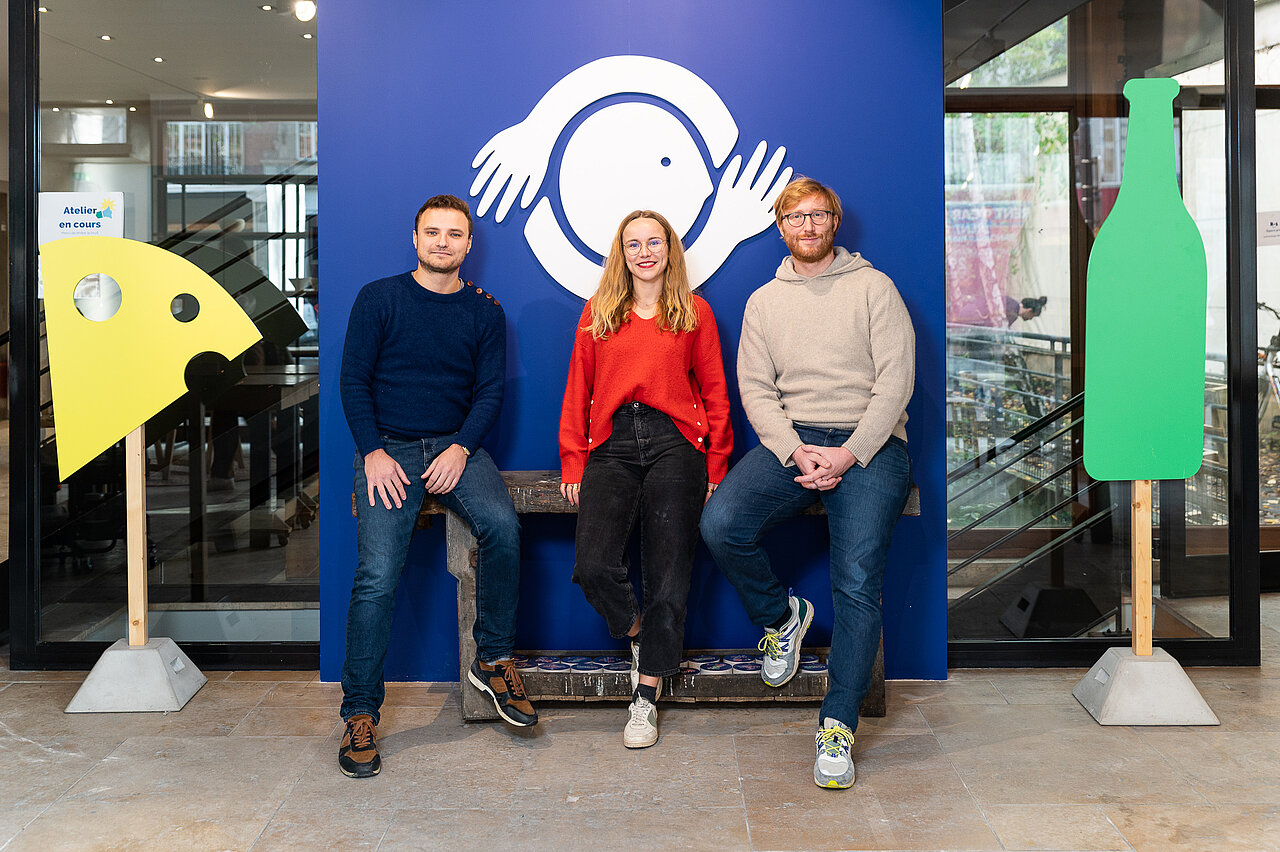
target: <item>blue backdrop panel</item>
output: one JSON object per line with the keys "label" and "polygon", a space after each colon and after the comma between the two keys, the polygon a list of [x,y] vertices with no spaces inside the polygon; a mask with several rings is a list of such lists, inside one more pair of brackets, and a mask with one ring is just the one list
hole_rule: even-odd
{"label": "blue backdrop panel", "polygon": [[[494,134],[521,121],[558,80],[591,61],[622,54],[655,57],[690,71],[713,89],[738,126],[733,152],[747,158],[760,140],[786,148],[785,165],[836,187],[846,214],[837,242],[862,254],[896,281],[917,330],[917,383],[907,430],[924,516],[902,519],[896,531],[884,593],[886,665],[889,678],[945,678],[945,507],[943,437],[943,322],[941,18],[936,0],[834,0],[794,8],[763,0],[529,3],[525,0],[491,0],[483,4],[388,0],[377,5],[341,0],[326,4],[319,35],[320,124],[324,132],[321,348],[322,525],[321,530],[321,674],[326,681],[339,678],[345,645],[345,619],[355,561],[355,522],[349,513],[354,449],[337,393],[342,347],[351,303],[364,282],[413,268],[412,218],[424,198],[446,191],[468,198],[474,157]],[[558,469],[556,431],[573,331],[584,302],[544,270],[525,238],[525,225],[534,208],[516,205],[500,224],[493,209],[476,220],[474,248],[461,274],[501,299],[509,325],[508,378],[502,419],[485,443],[502,469]],[[525,517],[518,646],[556,650],[618,648],[572,581],[572,517]],[[417,535],[399,593],[386,674],[390,680],[454,680],[458,677],[454,581],[444,568],[443,524]],[[742,241],[701,290],[717,314],[731,388],[736,388],[734,362],[743,308],[750,293],[770,278],[786,251],[773,227]],[[802,518],[776,531],[768,542],[782,580],[817,604],[811,644],[827,643],[832,622],[824,524]],[[687,645],[702,648],[749,647],[758,639],[733,591],[701,549],[690,594]],[[557,163],[577,125],[605,107],[627,100],[655,105],[685,124],[716,187],[726,163],[714,164],[696,120],[653,94],[641,74],[629,86],[576,112],[557,139],[541,188],[563,230],[569,231],[558,195]],[[736,458],[757,442],[733,393]],[[695,246],[714,202],[709,197],[684,241]],[[584,241],[568,233],[570,243],[585,255]]]}

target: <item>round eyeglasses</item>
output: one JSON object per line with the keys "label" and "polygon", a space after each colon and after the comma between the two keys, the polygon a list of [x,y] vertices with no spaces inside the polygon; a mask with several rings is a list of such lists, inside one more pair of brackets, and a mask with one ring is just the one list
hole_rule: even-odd
{"label": "round eyeglasses", "polygon": [[822,226],[827,222],[831,215],[831,211],[825,210],[815,210],[807,213],[803,212],[792,212],[784,215],[783,218],[791,228],[799,228],[803,226],[805,218],[809,217],[815,226]]}
{"label": "round eyeglasses", "polygon": [[665,239],[656,238],[652,238],[644,243],[634,240],[624,243],[623,247],[628,255],[639,255],[642,245],[647,247],[650,253],[657,253],[661,251],[667,242]]}

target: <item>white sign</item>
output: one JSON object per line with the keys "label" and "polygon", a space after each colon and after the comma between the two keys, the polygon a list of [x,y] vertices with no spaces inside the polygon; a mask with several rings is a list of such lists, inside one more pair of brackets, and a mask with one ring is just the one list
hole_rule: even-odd
{"label": "white sign", "polygon": [[[792,168],[781,168],[786,148],[778,147],[766,163],[767,143],[761,140],[744,164],[742,155],[733,156],[716,183],[708,172],[693,136],[676,114],[682,114],[701,136],[715,168],[722,167],[738,140],[738,126],[726,105],[707,83],[680,65],[650,57],[630,55],[601,58],[574,70],[551,87],[524,120],[495,134],[476,154],[471,167],[478,170],[469,195],[481,196],[476,214],[483,218],[497,201],[493,219],[501,223],[519,197],[519,207],[526,210],[539,195],[557,140],[579,115],[602,99],[640,95],[663,102],[663,107],[648,101],[610,102],[591,114],[575,128],[564,148],[559,169],[558,194],[565,225],[595,255],[607,256],[618,222],[634,209],[651,209],[663,214],[684,238],[709,199],[714,196],[708,219],[686,254],[690,287],[697,288],[722,265],[738,244],[773,225],[772,203],[791,177]],[[543,194],[526,221],[523,235],[540,264],[562,287],[586,299],[596,290],[602,270],[599,261],[579,250],[567,236],[548,196]]]}
{"label": "white sign", "polygon": [[1264,211],[1258,213],[1258,229],[1257,242],[1258,246],[1273,245],[1280,245],[1280,211]]}
{"label": "white sign", "polygon": [[67,237],[93,235],[124,238],[124,192],[40,192],[39,197],[38,242],[42,244]]}

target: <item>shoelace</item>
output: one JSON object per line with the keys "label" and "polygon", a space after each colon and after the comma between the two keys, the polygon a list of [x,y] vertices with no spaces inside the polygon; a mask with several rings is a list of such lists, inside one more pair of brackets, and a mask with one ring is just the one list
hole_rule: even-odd
{"label": "shoelace", "polygon": [[849,732],[841,727],[820,729],[817,739],[819,746],[827,756],[835,758],[843,756],[844,752],[851,749],[853,738]]}
{"label": "shoelace", "polygon": [[629,725],[638,726],[647,724],[647,718],[654,705],[646,699],[642,697],[637,697],[632,703],[630,707],[630,718]]}
{"label": "shoelace", "polygon": [[784,654],[780,642],[780,633],[775,633],[767,632],[758,644],[757,648],[773,659],[781,658]]}
{"label": "shoelace", "polygon": [[361,751],[366,750],[372,746],[375,738],[375,729],[373,725],[366,720],[361,720],[356,722],[351,723],[351,741],[353,750]]}
{"label": "shoelace", "polygon": [[516,669],[514,663],[500,663],[494,663],[500,670],[504,681],[507,685],[509,691],[515,700],[524,700],[526,696],[523,686]]}

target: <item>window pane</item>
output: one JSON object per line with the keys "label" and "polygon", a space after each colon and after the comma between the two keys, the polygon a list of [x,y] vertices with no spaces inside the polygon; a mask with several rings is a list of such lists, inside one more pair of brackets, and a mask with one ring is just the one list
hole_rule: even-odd
{"label": "window pane", "polygon": [[[315,314],[317,306],[315,199],[318,184],[314,41],[303,40],[293,15],[265,12],[257,4],[176,7],[160,29],[153,2],[126,0],[49,10],[41,16],[41,191],[123,192],[124,235],[184,257],[220,283],[255,323],[264,339],[230,362],[199,357],[186,366],[189,393],[147,422],[147,503],[151,632],[183,641],[318,641],[317,406]],[[61,483],[53,455],[59,420],[44,387],[46,442],[42,449],[44,511],[40,589],[41,640],[114,640],[124,635],[125,611],[123,446],[119,444]],[[159,356],[132,375],[110,377],[120,383],[148,381],[148,370],[165,368]],[[179,320],[197,308],[175,291],[172,304]],[[99,32],[132,34],[103,47]]]}

